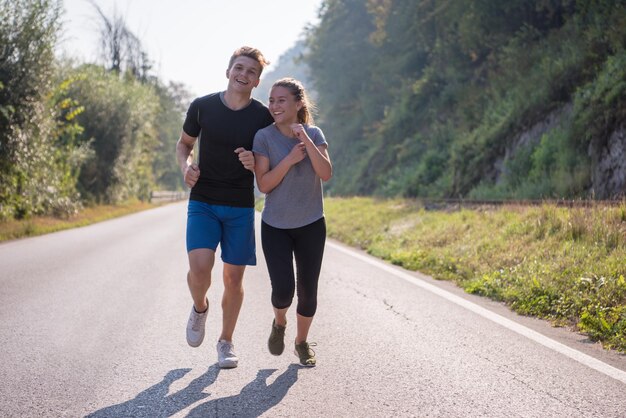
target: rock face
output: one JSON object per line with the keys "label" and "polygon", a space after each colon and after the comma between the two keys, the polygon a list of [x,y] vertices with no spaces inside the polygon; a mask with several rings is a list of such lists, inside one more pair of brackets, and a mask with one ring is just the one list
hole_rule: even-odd
{"label": "rock face", "polygon": [[[626,197],[626,124],[621,124],[606,138],[596,138],[590,142],[588,150],[591,164],[591,172],[589,196],[599,199],[618,199]],[[539,144],[542,136],[558,126],[565,120],[571,117],[572,105],[567,104],[562,107],[553,111],[542,120],[527,129],[511,140],[506,148],[503,156],[496,160],[492,169],[496,181],[500,180],[506,169],[506,161],[513,158],[521,148],[529,146],[533,147]]]}
{"label": "rock face", "polygon": [[571,114],[572,108],[572,104],[568,104],[551,112],[545,118],[511,140],[509,144],[505,149],[505,153],[503,157],[495,162],[495,167],[498,173],[503,173],[505,169],[505,162],[515,157],[516,152],[521,148],[528,146],[536,146],[540,141],[542,136],[548,132],[554,129],[566,118]]}
{"label": "rock face", "polygon": [[599,149],[594,150],[592,157],[593,164],[591,176],[592,176],[592,190],[594,197],[600,199],[621,198],[626,196],[626,126],[622,125],[612,133],[604,145]]}

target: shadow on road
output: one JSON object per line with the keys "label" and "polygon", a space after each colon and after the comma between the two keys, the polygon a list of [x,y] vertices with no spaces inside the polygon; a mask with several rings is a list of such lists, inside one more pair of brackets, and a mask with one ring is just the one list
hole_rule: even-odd
{"label": "shadow on road", "polygon": [[[215,382],[221,369],[215,363],[203,374],[194,380],[185,388],[172,394],[168,395],[170,385],[175,381],[185,376],[191,369],[178,369],[168,372],[160,382],[140,393],[133,399],[123,403],[106,407],[86,416],[87,418],[122,417],[169,417],[183,410],[193,404],[212,395],[202,391]],[[222,416],[257,417],[279,403],[297,380],[297,370],[301,367],[293,364],[268,386],[267,380],[277,369],[265,369],[259,370],[254,380],[243,387],[238,395],[210,400],[200,404],[190,411],[187,417],[217,417]]]}
{"label": "shadow on road", "polygon": [[274,373],[277,369],[267,369],[259,370],[255,379],[244,387],[238,395],[211,400],[195,407],[186,417],[191,418],[233,416],[240,417],[257,417],[270,409],[281,401],[286,395],[289,389],[297,381],[297,370],[301,367],[292,363],[288,369],[276,378],[273,383],[267,385],[266,379]]}

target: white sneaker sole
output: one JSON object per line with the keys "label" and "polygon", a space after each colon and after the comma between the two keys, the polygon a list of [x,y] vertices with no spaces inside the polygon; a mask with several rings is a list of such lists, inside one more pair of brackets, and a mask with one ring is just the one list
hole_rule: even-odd
{"label": "white sneaker sole", "polygon": [[218,362],[219,367],[223,369],[229,369],[236,368],[238,365],[238,361],[234,360],[223,360],[225,361]]}

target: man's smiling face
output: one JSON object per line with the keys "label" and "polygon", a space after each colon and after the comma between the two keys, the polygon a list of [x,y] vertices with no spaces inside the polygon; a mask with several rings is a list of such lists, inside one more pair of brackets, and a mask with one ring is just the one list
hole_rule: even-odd
{"label": "man's smiling face", "polygon": [[225,72],[229,80],[229,87],[230,87],[239,92],[246,92],[250,93],[254,87],[258,86],[262,69],[260,64],[255,60],[246,56],[238,56],[233,62],[231,67]]}

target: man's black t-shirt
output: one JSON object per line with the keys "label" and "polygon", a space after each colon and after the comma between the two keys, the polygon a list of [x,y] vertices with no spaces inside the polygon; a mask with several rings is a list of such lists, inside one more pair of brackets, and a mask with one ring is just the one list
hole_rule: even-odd
{"label": "man's black t-shirt", "polygon": [[183,127],[184,132],[193,137],[198,137],[199,145],[199,160],[200,178],[191,191],[190,199],[212,204],[240,207],[254,207],[254,174],[244,168],[234,150],[241,147],[251,151],[255,133],[274,122],[270,112],[262,103],[255,99],[245,108],[233,111],[223,103],[219,93],[214,93],[194,100],[189,107]]}

